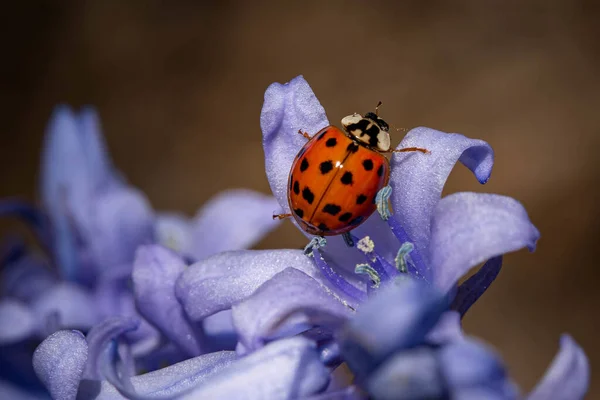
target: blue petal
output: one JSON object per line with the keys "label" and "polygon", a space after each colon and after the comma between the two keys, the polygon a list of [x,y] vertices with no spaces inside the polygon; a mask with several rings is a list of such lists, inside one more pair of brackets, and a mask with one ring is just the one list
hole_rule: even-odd
{"label": "blue petal", "polygon": [[364,377],[395,351],[417,345],[423,342],[427,333],[432,329],[447,306],[447,301],[445,297],[425,283],[408,278],[403,278],[382,288],[360,308],[356,316],[351,319],[340,335],[342,355],[354,373],[360,377]]}
{"label": "blue petal", "polygon": [[360,391],[356,386],[352,385],[347,387],[314,395],[306,398],[303,400],[368,400],[368,396]]}
{"label": "blue petal", "polygon": [[29,304],[37,297],[41,295],[57,283],[57,277],[52,272],[46,260],[33,253],[29,253],[4,266],[0,280],[0,284],[2,288],[1,292],[6,296],[15,298]]}
{"label": "blue petal", "polygon": [[298,134],[299,130],[312,134],[329,125],[325,112],[309,85],[301,75],[284,84],[274,83],[269,86],[264,95],[264,102],[261,113],[260,123],[263,136],[263,146],[265,154],[267,175],[272,191],[284,211],[289,211],[288,198],[288,178],[293,160],[307,140]]}
{"label": "blue petal", "polygon": [[279,225],[279,221],[273,220],[272,216],[279,208],[275,198],[254,191],[242,189],[223,191],[208,201],[199,211],[193,222],[192,240],[190,254],[198,261],[220,252],[245,249],[251,247],[270,231]]}
{"label": "blue petal", "polygon": [[[236,358],[235,352],[229,351],[221,351],[192,358],[181,362],[155,371],[140,375],[131,378],[131,382],[137,396],[150,398],[173,398],[184,393],[210,379],[213,375],[218,373],[224,368],[230,365]],[[107,381],[103,381],[101,385],[100,391],[95,398],[100,399],[125,399],[113,385]]]}
{"label": "blue petal", "polygon": [[439,345],[442,345],[451,342],[464,339],[461,324],[461,315],[455,311],[445,311],[442,315],[435,326],[427,335],[427,342]]}
{"label": "blue petal", "polygon": [[225,310],[212,315],[202,321],[202,326],[204,331],[206,343],[212,351],[225,350],[234,350],[238,342],[237,332],[233,326],[232,311],[230,310]]}
{"label": "blue petal", "polygon": [[0,346],[4,346],[9,344],[18,342],[32,336],[37,331],[37,322],[33,312],[24,304],[18,301],[11,299],[2,299],[0,302]]}
{"label": "blue petal", "polygon": [[428,348],[416,348],[397,353],[373,372],[366,383],[366,387],[370,395],[379,400],[391,399],[395,400],[412,399],[429,399],[444,398],[444,383],[434,351]]}
{"label": "blue petal", "polygon": [[310,341],[300,337],[294,337],[273,342],[253,353],[236,361],[208,380],[181,399],[230,399],[243,398],[249,400],[301,398],[318,392],[325,388],[329,379],[329,373],[320,360],[314,344]]}
{"label": "blue petal", "polygon": [[473,172],[480,183],[485,183],[489,179],[493,164],[493,152],[490,146],[484,141],[471,139],[459,134],[450,134],[423,127],[411,129],[397,148],[414,147],[427,148],[432,153],[426,155],[419,153],[396,153],[392,156],[390,183],[393,189],[391,200],[394,213],[393,217],[406,231],[417,251],[426,258],[430,237],[431,218],[441,196],[442,190],[447,178],[457,161],[461,162]]}
{"label": "blue petal", "polygon": [[464,340],[451,343],[441,348],[439,358],[442,372],[452,393],[476,390],[481,393],[487,393],[481,398],[494,398],[499,395],[504,399],[515,399],[519,397],[515,385],[508,377],[501,361],[494,353],[482,345],[472,340]]}
{"label": "blue petal", "polygon": [[161,245],[171,249],[181,254],[189,257],[192,247],[192,221],[184,215],[176,213],[172,213],[160,213],[156,215],[154,230],[156,242]]}
{"label": "blue petal", "polygon": [[183,308],[175,296],[175,283],[177,279],[185,269],[186,265],[180,258],[170,251],[158,245],[138,247],[132,275],[136,302],[140,313],[166,336],[175,343],[190,356],[195,356],[201,354],[201,345],[192,325],[186,318]]}
{"label": "blue petal", "polygon": [[12,384],[6,381],[0,380],[0,399],[21,400],[50,400],[50,398],[47,394],[25,389],[21,387]]}
{"label": "blue petal", "polygon": [[[86,330],[92,327],[97,321],[98,317],[92,296],[82,287],[69,283],[60,283],[40,296],[32,303],[31,308],[36,315],[36,319],[41,327],[43,334],[46,329],[50,330],[48,334],[59,328],[73,328]],[[44,326],[49,323],[51,326]]]}
{"label": "blue petal", "polygon": [[490,259],[473,275],[459,286],[455,297],[452,304],[451,308],[459,312],[461,317],[464,316],[469,309],[487,289],[495,279],[501,270],[502,264],[502,256],[498,256]]}
{"label": "blue petal", "polygon": [[441,200],[433,216],[431,226],[430,258],[434,276],[434,284],[443,291],[449,291],[465,273],[478,264],[494,257],[526,247],[533,250],[540,233],[531,222],[523,206],[512,198],[498,195],[475,193],[457,193],[448,196]]}
{"label": "blue petal", "polygon": [[76,398],[78,388],[83,372],[88,355],[88,348],[84,337],[79,331],[58,331],[47,338],[40,344],[34,353],[33,358],[33,364],[35,372],[46,387],[54,399],[68,400]]}
{"label": "blue petal", "polygon": [[[279,322],[292,311],[297,310],[301,311],[305,308],[321,309],[333,315],[337,316],[343,320],[351,315],[350,309],[330,293],[323,286],[306,274],[293,268],[288,268],[274,276],[260,287],[249,297],[243,301],[233,306],[233,321],[239,335],[239,339],[247,351],[253,351],[263,346],[266,340],[273,332]],[[293,322],[297,324],[303,324],[307,322],[307,318],[296,314]]]}
{"label": "blue petal", "polygon": [[186,269],[177,282],[176,287],[176,295],[190,318],[194,321],[198,321],[217,312],[229,309],[235,303],[251,295],[257,288],[276,274],[289,267],[295,268],[320,281],[321,277],[313,262],[299,250],[276,250],[262,251],[246,250],[218,254],[192,265]]}
{"label": "blue petal", "polygon": [[546,399],[561,400],[568,400],[583,399],[589,389],[590,371],[589,361],[581,347],[568,335],[561,335],[560,344],[560,350],[542,379],[527,398],[530,400],[542,400]]}

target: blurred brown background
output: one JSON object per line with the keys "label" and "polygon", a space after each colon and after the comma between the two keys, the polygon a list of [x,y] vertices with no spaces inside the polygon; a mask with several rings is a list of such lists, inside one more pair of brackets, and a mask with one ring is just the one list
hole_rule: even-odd
{"label": "blurred brown background", "polygon": [[[497,347],[522,388],[529,391],[556,353],[560,333],[569,331],[586,350],[593,367],[600,367],[600,345],[597,340],[600,301],[598,257],[600,179],[599,90],[598,11],[591,2],[500,2],[484,1],[458,2],[422,1],[413,3],[375,1],[253,2],[96,1],[30,2],[3,6],[0,108],[2,127],[0,151],[0,194],[34,198],[40,147],[45,125],[55,103],[92,104],[98,107],[113,160],[133,184],[146,191],[155,208],[181,210],[190,213],[219,190],[239,186],[270,192],[264,172],[259,115],[265,88],[274,81],[283,82],[303,73],[334,123],[349,112],[370,110],[381,99],[385,118],[401,128],[423,125],[487,140],[496,150],[496,165],[489,184],[480,187],[464,167],[458,167],[445,189],[447,193],[462,190],[489,191],[513,196],[523,202],[543,235],[534,254],[524,251],[508,256],[499,279],[471,311],[465,321],[466,329]],[[306,240],[288,222],[261,243],[260,247],[301,247]],[[600,385],[593,385],[589,398],[600,397]]]}

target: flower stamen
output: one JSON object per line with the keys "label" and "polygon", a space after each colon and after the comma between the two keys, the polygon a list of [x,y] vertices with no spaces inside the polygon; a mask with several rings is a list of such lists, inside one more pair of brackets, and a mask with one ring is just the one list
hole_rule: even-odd
{"label": "flower stamen", "polygon": [[379,275],[375,269],[368,264],[364,263],[362,264],[357,264],[355,268],[355,273],[365,275],[367,275],[371,281],[373,289],[374,288],[378,288],[381,282],[381,279]]}
{"label": "flower stamen", "polygon": [[395,258],[395,263],[397,270],[401,273],[408,273],[408,268],[409,254],[413,251],[414,247],[413,243],[408,242],[404,242],[399,249],[396,257]]}

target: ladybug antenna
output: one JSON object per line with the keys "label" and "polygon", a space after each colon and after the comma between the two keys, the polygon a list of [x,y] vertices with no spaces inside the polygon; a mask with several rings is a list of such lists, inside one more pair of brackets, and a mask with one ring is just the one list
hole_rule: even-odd
{"label": "ladybug antenna", "polygon": [[375,115],[378,116],[378,110],[381,105],[382,105],[382,101],[379,101],[375,108]]}
{"label": "ladybug antenna", "polygon": [[407,132],[411,129],[405,128],[398,128],[393,125],[390,123],[389,125],[398,132],[408,133]]}

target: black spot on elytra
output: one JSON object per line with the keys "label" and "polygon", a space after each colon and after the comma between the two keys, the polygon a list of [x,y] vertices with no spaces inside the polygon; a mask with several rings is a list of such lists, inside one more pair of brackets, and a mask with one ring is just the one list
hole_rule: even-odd
{"label": "black spot on elytra", "polygon": [[345,185],[349,185],[353,184],[353,175],[350,171],[346,171],[341,178],[341,182]]}
{"label": "black spot on elytra", "polygon": [[305,157],[303,158],[301,162],[300,169],[301,172],[304,172],[309,166],[309,164]]}
{"label": "black spot on elytra", "polygon": [[356,204],[362,204],[367,200],[367,196],[363,195],[365,194],[360,194],[358,197],[357,195]]}
{"label": "black spot on elytra", "polygon": [[351,153],[354,153],[358,151],[359,150],[359,146],[356,142],[352,141],[347,147],[347,151]]}
{"label": "black spot on elytra", "polygon": [[310,189],[308,188],[310,187],[305,187],[302,191],[302,195],[305,200],[310,204],[312,204],[314,200],[314,195]]}
{"label": "black spot on elytra", "polygon": [[326,142],[326,146],[329,147],[335,147],[337,145],[337,141],[336,138],[329,138]]}
{"label": "black spot on elytra", "polygon": [[304,211],[302,209],[298,208],[293,210],[296,215],[298,215],[298,217],[303,218],[304,214]]}
{"label": "black spot on elytra", "polygon": [[361,223],[364,219],[364,217],[362,216],[357,216],[357,217],[351,220],[349,224],[352,225],[356,225]]}
{"label": "black spot on elytra", "polygon": [[337,219],[342,222],[346,222],[350,220],[352,216],[352,213],[348,212],[347,212],[343,214]]}
{"label": "black spot on elytra", "polygon": [[317,140],[319,140],[323,139],[325,135],[327,132],[326,130],[322,132],[317,136]]}
{"label": "black spot on elytra", "polygon": [[383,164],[381,164],[378,169],[377,172],[377,174],[380,178],[383,174],[384,168]]}
{"label": "black spot on elytra", "polygon": [[327,160],[329,161],[325,161],[320,164],[320,170],[322,174],[326,174],[333,169],[333,164],[331,160]]}
{"label": "black spot on elytra", "polygon": [[300,192],[299,182],[297,181],[295,181],[293,185],[293,190],[296,195],[298,195]]}
{"label": "black spot on elytra", "polygon": [[363,166],[366,171],[370,171],[372,170],[374,165],[372,160],[370,159],[364,159],[362,165],[363,163]]}
{"label": "black spot on elytra", "polygon": [[324,223],[320,223],[318,226],[318,229],[322,231],[329,231],[329,227],[325,224]]}
{"label": "black spot on elytra", "polygon": [[322,210],[324,212],[335,216],[336,215],[341,211],[341,207],[338,205],[329,203],[324,206]]}

